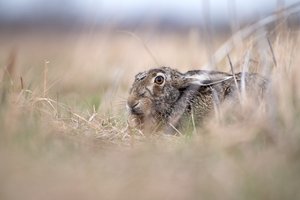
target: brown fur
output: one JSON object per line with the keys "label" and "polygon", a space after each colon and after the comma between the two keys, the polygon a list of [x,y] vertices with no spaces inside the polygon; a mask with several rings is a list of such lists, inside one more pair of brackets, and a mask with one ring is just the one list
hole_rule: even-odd
{"label": "brown fur", "polygon": [[[135,126],[142,129],[148,128],[152,129],[155,127],[168,126],[170,125],[178,128],[182,126],[183,122],[193,114],[196,124],[200,124],[207,115],[214,109],[214,105],[222,103],[227,99],[238,99],[238,91],[241,91],[242,73],[235,74],[235,77],[230,74],[222,72],[214,71],[197,70],[189,71],[183,74],[173,69],[166,67],[161,67],[137,74],[129,95],[127,102],[127,107],[129,111],[129,121]],[[248,92],[263,92],[266,87],[266,80],[257,74],[249,73],[244,73],[245,90]],[[164,83],[160,85],[154,82],[156,76],[164,76]],[[236,89],[238,85],[239,90]]]}

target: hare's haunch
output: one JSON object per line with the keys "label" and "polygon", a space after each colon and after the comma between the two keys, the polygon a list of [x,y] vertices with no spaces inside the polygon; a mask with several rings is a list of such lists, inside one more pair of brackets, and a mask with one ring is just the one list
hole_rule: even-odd
{"label": "hare's haunch", "polygon": [[129,112],[129,122],[135,126],[142,128],[146,127],[151,128],[162,125],[172,126],[176,127],[180,126],[183,120],[193,115],[195,122],[200,123],[213,109],[215,105],[222,102],[227,99],[238,97],[238,92],[242,87],[247,91],[253,91],[264,92],[266,85],[266,80],[258,74],[250,73],[239,73],[234,75],[227,73],[215,71],[195,70],[182,73],[168,67],[162,67],[139,73],[135,76],[135,80],[131,88],[127,103],[127,108]]}

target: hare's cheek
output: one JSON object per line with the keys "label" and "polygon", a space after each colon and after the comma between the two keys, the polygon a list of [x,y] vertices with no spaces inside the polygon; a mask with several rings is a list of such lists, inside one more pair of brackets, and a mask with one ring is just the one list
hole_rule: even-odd
{"label": "hare's cheek", "polygon": [[179,91],[177,90],[171,90],[167,93],[166,98],[166,100],[171,103],[173,103],[177,101],[180,95]]}
{"label": "hare's cheek", "polygon": [[144,114],[146,115],[150,115],[153,105],[152,106],[152,101],[150,99],[146,98],[142,100],[141,100],[143,108]]}
{"label": "hare's cheek", "polygon": [[164,94],[164,87],[162,86],[155,85],[154,87],[153,85],[152,92],[153,90],[153,95],[157,97],[165,95]]}

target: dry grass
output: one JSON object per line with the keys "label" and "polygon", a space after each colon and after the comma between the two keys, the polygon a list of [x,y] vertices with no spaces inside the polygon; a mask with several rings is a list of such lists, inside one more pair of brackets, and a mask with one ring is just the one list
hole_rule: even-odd
{"label": "dry grass", "polygon": [[[190,35],[138,33],[144,44],[127,34],[98,32],[87,34],[58,37],[54,36],[23,36],[8,40],[6,36],[1,36],[0,63],[1,68],[0,147],[0,199],[7,199],[251,199],[299,199],[300,173],[300,78],[300,56],[300,32],[295,31],[278,31],[266,35],[258,31],[237,45],[230,54],[234,71],[250,70],[266,75],[271,81],[268,95],[263,105],[244,100],[238,105],[220,108],[220,112],[208,119],[204,126],[188,132],[181,136],[174,136],[157,133],[146,135],[137,130],[132,130],[127,127],[125,105],[128,90],[134,75],[138,72],[159,64],[175,67],[183,71],[198,68],[208,62],[207,52],[196,32],[192,31]],[[231,71],[230,66],[225,57],[217,66],[218,70]],[[157,61],[153,60],[150,50]]]}

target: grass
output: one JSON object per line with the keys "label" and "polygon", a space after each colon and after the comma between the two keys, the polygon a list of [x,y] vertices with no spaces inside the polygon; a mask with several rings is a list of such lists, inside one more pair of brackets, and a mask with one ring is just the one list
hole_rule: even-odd
{"label": "grass", "polygon": [[259,31],[245,39],[230,52],[231,66],[226,57],[217,65],[217,70],[238,72],[247,69],[267,76],[271,81],[268,95],[263,105],[258,106],[257,102],[243,100],[240,105],[224,105],[216,115],[208,118],[202,127],[192,128],[190,132],[179,136],[166,135],[162,133],[146,134],[127,126],[125,104],[128,90],[135,74],[159,64],[174,67],[182,71],[202,68],[210,59],[206,52],[206,47],[201,45],[201,38],[193,31],[189,36],[177,34],[150,34],[142,31],[139,36],[144,43],[129,34],[96,32],[90,34],[57,36],[20,36],[8,41],[6,35],[1,36],[0,61],[1,88],[0,127],[0,199],[180,199],[299,199],[300,171],[300,83],[298,77],[300,73],[299,65],[300,35],[299,30],[288,30],[269,33],[267,37]]}

